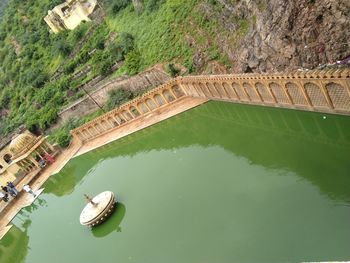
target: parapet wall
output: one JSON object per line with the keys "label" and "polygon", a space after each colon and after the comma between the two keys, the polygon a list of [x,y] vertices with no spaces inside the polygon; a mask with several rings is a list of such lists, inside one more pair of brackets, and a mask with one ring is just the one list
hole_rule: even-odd
{"label": "parapet wall", "polygon": [[185,77],[178,79],[178,83],[187,91],[187,94],[197,97],[206,97],[210,99],[223,99],[238,102],[290,108],[297,108],[307,110],[350,115],[350,90],[349,86],[350,78],[350,69],[339,69],[335,70],[322,71],[318,70],[288,74],[245,74],[237,75],[201,76]]}
{"label": "parapet wall", "polygon": [[134,120],[140,118],[161,107],[165,107],[169,104],[182,98],[188,96],[204,98],[214,100],[222,100],[235,102],[286,108],[350,115],[350,68],[343,69],[319,70],[286,74],[258,74],[222,75],[200,76],[189,76],[177,78],[148,92],[141,97],[135,99],[75,129],[71,132],[73,136],[81,141],[86,141]]}
{"label": "parapet wall", "polygon": [[[156,68],[152,68],[137,75],[127,78],[119,78],[108,80],[102,81],[96,84],[97,88],[93,91],[90,94],[94,100],[98,103],[103,106],[107,101],[109,97],[109,92],[121,88],[126,88],[132,91],[136,91],[144,89],[152,86],[156,86],[166,82],[171,78],[167,74],[162,71]],[[98,110],[98,106],[92,101],[90,97],[84,95],[84,97],[66,107],[58,113],[59,118],[58,123],[55,127],[61,125],[73,117],[82,117],[95,111]],[[90,90],[92,87],[85,87],[85,89]]]}

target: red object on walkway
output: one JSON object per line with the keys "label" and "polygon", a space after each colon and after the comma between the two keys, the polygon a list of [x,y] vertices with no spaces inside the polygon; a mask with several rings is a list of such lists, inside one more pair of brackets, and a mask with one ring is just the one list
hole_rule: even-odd
{"label": "red object on walkway", "polygon": [[54,157],[49,154],[45,154],[44,159],[45,157],[45,160],[51,164],[54,162],[55,162],[55,161]]}

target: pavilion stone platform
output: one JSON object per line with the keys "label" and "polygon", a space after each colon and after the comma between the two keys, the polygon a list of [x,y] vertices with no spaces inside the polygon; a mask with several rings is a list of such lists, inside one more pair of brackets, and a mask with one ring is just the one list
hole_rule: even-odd
{"label": "pavilion stone platform", "polygon": [[116,197],[111,191],[106,191],[99,194],[92,199],[86,196],[89,202],[84,208],[80,216],[80,223],[83,225],[92,227],[100,224],[106,220],[110,216],[114,209],[116,202]]}

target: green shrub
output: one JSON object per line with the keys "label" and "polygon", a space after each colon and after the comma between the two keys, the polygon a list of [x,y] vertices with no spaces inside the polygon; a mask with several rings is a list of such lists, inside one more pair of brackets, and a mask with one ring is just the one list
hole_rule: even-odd
{"label": "green shrub", "polygon": [[123,52],[123,55],[125,55],[134,49],[135,45],[134,41],[134,37],[130,34],[128,33],[122,32],[118,37],[117,43],[119,44]]}
{"label": "green shrub", "polygon": [[55,141],[63,148],[64,148],[68,147],[72,138],[72,136],[70,134],[69,130],[65,129],[61,129],[55,136]]}
{"label": "green shrub", "polygon": [[99,67],[99,71],[98,74],[104,76],[105,76],[111,73],[111,69],[113,65],[113,60],[111,58],[107,58],[109,59],[106,59],[101,63]]}
{"label": "green shrub", "polygon": [[134,93],[129,90],[122,88],[120,88],[116,90],[112,90],[109,94],[109,98],[106,104],[106,106],[107,110],[111,110],[118,107],[124,103],[134,98]]}
{"label": "green shrub", "polygon": [[129,52],[126,57],[124,66],[125,66],[126,69],[128,74],[130,75],[134,75],[138,73],[140,69],[141,63],[141,55],[139,51],[138,50],[134,50],[130,52]]}
{"label": "green shrub", "polygon": [[58,108],[53,106],[53,105],[48,104],[38,112],[40,113],[39,125],[42,130],[46,130],[49,126],[56,122],[56,121],[58,117]]}
{"label": "green shrub", "polygon": [[3,108],[7,108],[9,103],[10,103],[11,99],[11,92],[9,88],[5,88],[4,90],[3,88],[0,96],[0,109]]}
{"label": "green shrub", "polygon": [[70,45],[68,44],[63,40],[59,41],[54,45],[56,46],[54,46],[58,53],[59,53],[63,56],[68,56],[70,53],[72,49]]}
{"label": "green shrub", "polygon": [[171,64],[168,64],[167,68],[167,72],[173,77],[174,77],[178,76],[181,71],[181,70],[177,68],[174,64],[170,63]]}
{"label": "green shrub", "polygon": [[126,8],[131,2],[131,0],[115,0],[110,10],[111,10],[112,15],[115,15],[120,11]]}
{"label": "green shrub", "polygon": [[166,1],[164,0],[150,0],[147,2],[146,9],[147,11],[152,12],[158,10],[161,5]]}
{"label": "green shrub", "polygon": [[85,22],[83,22],[76,28],[72,31],[71,32],[74,43],[76,43],[83,38],[83,37],[87,31],[88,30],[89,24]]}
{"label": "green shrub", "polygon": [[64,66],[64,70],[63,68],[65,74],[69,74],[73,73],[76,67],[77,66],[75,61],[72,61],[70,62]]}
{"label": "green shrub", "polygon": [[26,120],[25,125],[27,129],[31,132],[35,134],[40,130],[39,125],[39,117],[37,113],[33,111],[32,111],[28,118]]}

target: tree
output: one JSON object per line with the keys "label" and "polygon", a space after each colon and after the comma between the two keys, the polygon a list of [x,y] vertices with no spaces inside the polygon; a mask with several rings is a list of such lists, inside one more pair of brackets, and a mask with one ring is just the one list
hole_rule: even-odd
{"label": "tree", "polygon": [[133,50],[127,54],[125,61],[125,64],[124,64],[128,74],[130,75],[134,75],[138,73],[141,65],[141,55],[139,51],[137,50]]}
{"label": "tree", "polygon": [[111,110],[134,98],[134,94],[131,91],[124,88],[120,88],[116,90],[112,90],[109,94],[109,98],[106,104],[107,110]]}
{"label": "tree", "polygon": [[55,48],[60,54],[64,56],[68,56],[70,53],[72,48],[71,48],[69,44],[68,44],[63,40],[58,41],[55,45]]}

